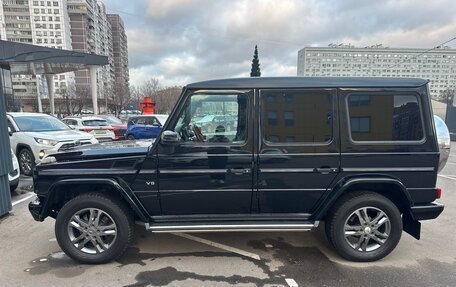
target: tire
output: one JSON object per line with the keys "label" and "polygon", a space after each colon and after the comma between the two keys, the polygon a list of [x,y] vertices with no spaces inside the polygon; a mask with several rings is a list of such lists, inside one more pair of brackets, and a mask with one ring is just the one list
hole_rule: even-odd
{"label": "tire", "polygon": [[35,166],[35,158],[33,154],[30,149],[26,148],[22,148],[19,153],[18,156],[18,160],[21,172],[23,175],[30,176],[33,174],[33,170]]}
{"label": "tire", "polygon": [[10,192],[13,192],[18,188],[19,182],[16,183],[12,185],[10,185]]}
{"label": "tire", "polygon": [[134,136],[130,134],[130,135],[127,136],[127,139],[130,140],[135,140],[135,137]]}
{"label": "tire", "polygon": [[[129,210],[126,205],[101,194],[93,193],[89,193],[80,195],[67,202],[58,213],[55,226],[55,232],[57,241],[62,250],[70,257],[78,262],[90,264],[103,264],[114,260],[122,255],[130,244],[133,232],[133,218]],[[89,215],[92,214],[91,218],[95,218],[95,220],[89,221]],[[97,237],[102,231],[105,234]],[[70,240],[77,240],[74,244]],[[96,218],[99,214],[98,221]]]}
{"label": "tire", "polygon": [[[328,215],[326,221],[326,232],[328,239],[339,254],[346,259],[353,261],[364,262],[376,261],[386,256],[394,250],[400,240],[402,232],[402,221],[401,214],[396,205],[387,198],[376,193],[370,192],[354,192],[344,196],[338,200]],[[365,215],[367,210],[367,218]]]}

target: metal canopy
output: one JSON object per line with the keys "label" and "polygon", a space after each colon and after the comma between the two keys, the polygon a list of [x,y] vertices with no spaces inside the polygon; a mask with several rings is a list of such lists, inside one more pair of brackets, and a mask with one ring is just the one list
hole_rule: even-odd
{"label": "metal canopy", "polygon": [[56,74],[80,70],[87,69],[91,66],[99,66],[108,64],[108,57],[104,56],[59,49],[50,48],[34,45],[20,43],[0,40],[0,64],[9,64],[12,74],[29,74],[33,75],[42,74]]}

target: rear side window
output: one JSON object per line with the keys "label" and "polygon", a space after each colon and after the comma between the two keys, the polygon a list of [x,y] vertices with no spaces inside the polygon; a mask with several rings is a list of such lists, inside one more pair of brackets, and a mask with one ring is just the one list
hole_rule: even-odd
{"label": "rear side window", "polygon": [[419,141],[424,138],[422,117],[421,116],[421,111],[418,99],[416,95],[391,95],[379,94],[371,95],[359,94],[353,95],[348,96],[347,102],[348,106],[351,138],[355,141],[374,141],[378,142],[411,141]]}
{"label": "rear side window", "polygon": [[84,126],[108,126],[107,122],[104,120],[84,120],[83,123]]}
{"label": "rear side window", "polygon": [[260,94],[263,141],[271,145],[285,143],[308,144],[327,144],[332,138],[333,104],[333,96],[331,91],[317,90],[261,90]]}

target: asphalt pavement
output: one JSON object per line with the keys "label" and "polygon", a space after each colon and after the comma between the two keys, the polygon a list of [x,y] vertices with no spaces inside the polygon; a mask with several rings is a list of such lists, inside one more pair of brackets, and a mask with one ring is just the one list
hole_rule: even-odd
{"label": "asphalt pavement", "polygon": [[436,220],[422,222],[421,240],[416,240],[404,232],[401,241],[393,253],[380,261],[369,263],[353,263],[340,258],[329,245],[321,228],[314,232],[279,232],[172,234],[152,234],[146,232],[138,225],[133,246],[117,261],[103,265],[87,265],[75,263],[61,252],[54,235],[54,220],[48,219],[41,223],[33,221],[26,204],[34,198],[30,191],[31,178],[22,177],[19,189],[13,194],[13,210],[10,216],[0,219],[0,286],[293,286],[456,286],[456,158],[456,145],[453,144],[451,156],[447,165],[438,178],[438,185],[444,189],[441,201],[446,206],[443,214]]}

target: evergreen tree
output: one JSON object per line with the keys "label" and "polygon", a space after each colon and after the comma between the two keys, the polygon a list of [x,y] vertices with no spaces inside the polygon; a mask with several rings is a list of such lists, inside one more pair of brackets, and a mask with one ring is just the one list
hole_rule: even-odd
{"label": "evergreen tree", "polygon": [[257,45],[255,47],[254,54],[252,62],[252,64],[250,76],[253,77],[260,77],[261,75],[260,65],[258,56],[258,52]]}

